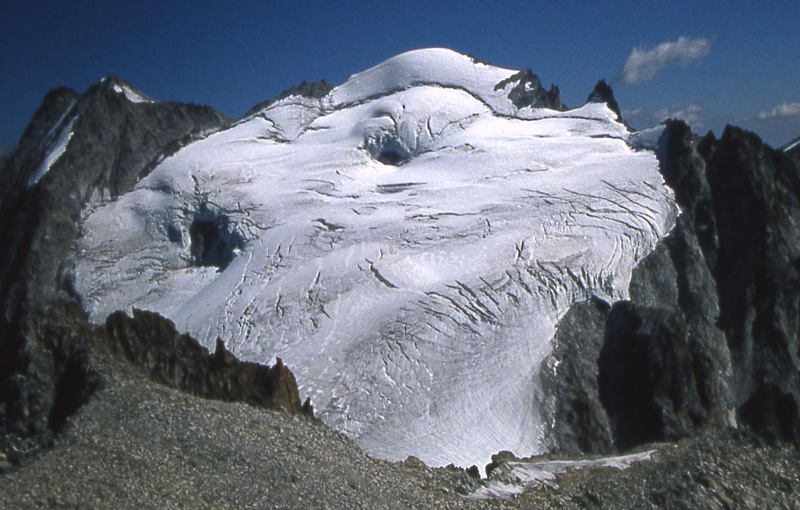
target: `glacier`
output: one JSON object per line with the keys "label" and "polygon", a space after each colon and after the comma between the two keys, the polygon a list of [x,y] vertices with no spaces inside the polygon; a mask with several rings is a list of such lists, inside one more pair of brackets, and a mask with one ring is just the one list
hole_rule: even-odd
{"label": "glacier", "polygon": [[159,312],[212,349],[218,337],[240,358],[260,362],[283,358],[323,422],[351,437],[370,454],[395,461],[414,455],[430,465],[484,465],[495,452],[509,449],[522,456],[538,454],[556,446],[549,434],[552,416],[538,381],[543,370],[558,370],[546,364],[558,323],[571,305],[595,295],[610,302],[626,298],[632,270],[671,229],[679,212],[671,190],[663,182],[654,152],[632,146],[630,132],[603,103],[563,111],[515,106],[507,97],[518,71],[498,68],[446,49],[424,49],[401,54],[350,78],[321,98],[289,96],[167,156],[133,191],[85,211],[76,262],[75,285],[92,320],[99,323],[113,310],[139,308]]}

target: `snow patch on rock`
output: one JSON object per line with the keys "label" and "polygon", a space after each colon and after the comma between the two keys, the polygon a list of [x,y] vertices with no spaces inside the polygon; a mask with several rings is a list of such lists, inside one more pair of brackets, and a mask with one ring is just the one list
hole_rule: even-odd
{"label": "snow patch on rock", "polygon": [[484,482],[483,486],[468,496],[471,499],[507,499],[532,489],[544,487],[555,489],[559,488],[556,482],[557,475],[573,470],[592,468],[614,468],[620,470],[628,469],[633,463],[650,460],[656,449],[643,452],[622,456],[607,457],[589,460],[531,461],[525,461],[505,462],[491,472],[489,481]]}
{"label": "snow patch on rock", "polygon": [[31,187],[37,184],[48,172],[66,151],[73,134],[73,126],[78,117],[76,115],[67,120],[76,103],[74,99],[49,131],[44,139],[44,143],[48,148],[41,162],[29,179],[27,185]]}
{"label": "snow patch on rock", "polygon": [[127,86],[114,83],[113,90],[118,93],[123,95],[130,101],[134,103],[151,103],[155,102],[154,100],[146,97]]}

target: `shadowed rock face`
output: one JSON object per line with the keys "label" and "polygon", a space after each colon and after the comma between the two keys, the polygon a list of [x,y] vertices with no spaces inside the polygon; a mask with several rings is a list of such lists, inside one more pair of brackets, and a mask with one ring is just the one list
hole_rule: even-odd
{"label": "shadowed rock face", "polygon": [[548,376],[548,384],[561,394],[572,395],[569,399],[559,400],[555,408],[556,430],[560,447],[569,452],[603,452],[626,448],[649,441],[678,438],[704,426],[727,426],[732,405],[730,391],[730,359],[723,333],[712,324],[717,313],[713,281],[698,257],[699,248],[687,244],[681,220],[670,236],[650,255],[643,260],[634,272],[630,290],[632,300],[615,303],[612,307],[600,302],[582,303],[569,311],[559,328],[554,356],[560,362],[556,374]]}
{"label": "shadowed rock face", "polygon": [[[797,409],[800,398],[800,232],[795,221],[800,215],[800,167],[785,155],[764,144],[757,136],[737,128],[728,127],[718,142],[706,136],[702,146],[707,163],[706,174],[711,191],[712,209],[717,222],[718,249],[712,270],[716,280],[720,303],[719,326],[725,333],[733,360],[736,403],[742,424],[765,436],[800,442],[800,416]],[[779,423],[771,422],[764,423],[745,406],[756,395],[771,396],[759,404],[767,415],[779,417]]]}
{"label": "shadowed rock face", "polygon": [[93,333],[83,310],[77,305],[67,306],[59,305],[44,307],[27,320],[6,324],[0,332],[2,344],[0,359],[0,452],[12,463],[17,463],[51,443],[53,435],[61,429],[69,416],[85,403],[96,388],[99,382],[97,374],[91,367],[86,343]]}
{"label": "shadowed rock face", "polygon": [[690,326],[679,307],[650,307],[622,301],[613,307],[606,324],[605,339],[599,360],[598,382],[601,400],[611,419],[615,446],[622,450],[647,442],[676,438],[708,425],[725,426],[725,401],[715,397],[714,387],[704,387],[705,379],[719,369],[717,359],[712,359],[696,339],[688,334]]}
{"label": "shadowed rock face", "polygon": [[[620,450],[651,440],[678,438],[698,428],[738,425],[768,440],[800,441],[800,342],[800,232],[793,220],[800,216],[800,167],[788,157],[764,144],[755,134],[728,126],[718,141],[710,134],[699,140],[683,122],[675,121],[669,124],[660,141],[661,172],[674,191],[683,213],[669,237],[636,268],[630,287],[631,302],[617,302],[608,313],[588,302],[569,311],[559,330],[554,359],[562,363],[549,383],[560,392],[580,397],[560,401],[556,407],[556,430],[559,437],[584,438],[563,443],[567,451],[602,451],[611,443]],[[565,355],[577,349],[585,350],[597,364],[590,367]],[[592,425],[609,421],[610,431]]]}
{"label": "shadowed rock face", "polygon": [[555,347],[550,359],[552,370],[546,371],[543,383],[544,393],[552,398],[555,426],[553,436],[560,449],[569,452],[603,452],[613,450],[613,435],[608,416],[600,399],[597,371],[598,362],[604,339],[604,328],[610,308],[606,302],[597,299],[574,305],[561,321],[555,339]]}

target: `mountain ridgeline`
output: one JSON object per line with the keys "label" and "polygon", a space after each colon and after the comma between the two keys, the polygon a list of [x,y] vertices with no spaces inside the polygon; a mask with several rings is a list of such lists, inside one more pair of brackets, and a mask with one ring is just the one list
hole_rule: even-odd
{"label": "mountain ridgeline", "polygon": [[[681,438],[702,429],[738,427],[769,441],[800,443],[800,232],[794,220],[800,216],[800,160],[793,151],[775,151],[752,133],[728,126],[720,138],[695,136],[682,121],[668,121],[656,149],[661,174],[682,212],[672,230],[634,270],[627,300],[610,303],[598,296],[576,303],[561,320],[547,364],[541,382],[552,419],[550,434],[553,447],[572,453],[623,451],[648,442]],[[152,312],[113,313],[102,326],[89,324],[74,282],[75,252],[86,210],[124,195],[160,163],[186,145],[232,126],[232,120],[206,106],[156,102],[119,78],[107,78],[81,95],[62,87],[47,94],[13,153],[1,163],[0,226],[5,241],[0,265],[0,451],[14,464],[41,450],[103,383],[93,364],[102,362],[101,350],[125,359],[159,382],[200,396],[310,413],[310,403],[302,404],[293,374],[279,361],[273,369],[235,360],[221,341],[212,355],[172,323]],[[559,112],[566,110],[555,86],[545,91],[538,77],[528,69],[497,82],[493,92],[504,91],[515,109],[547,108]],[[323,81],[303,84],[255,107],[248,115],[295,96],[321,100],[337,90]],[[227,220],[208,213],[201,228],[205,244],[215,247]],[[587,102],[604,104],[623,122],[611,88],[600,80]],[[245,241],[239,237],[217,265],[222,272]],[[192,247],[197,266],[208,266],[213,257]],[[319,229],[334,236],[338,225],[322,220]],[[387,279],[370,263],[369,270],[386,285]]]}
{"label": "mountain ridgeline", "polygon": [[[3,233],[4,248],[0,256],[0,430],[3,453],[15,462],[49,443],[68,415],[85,403],[99,383],[91,365],[88,347],[90,338],[105,334],[91,329],[79,308],[59,304],[79,301],[71,287],[71,250],[80,233],[82,210],[100,201],[111,199],[129,190],[158,161],[192,140],[230,124],[229,118],[206,106],[149,100],[120,78],[109,77],[80,95],[67,88],[56,88],[48,93],[25,131],[16,150],[2,163],[3,186],[0,192],[0,229]],[[68,149],[56,161],[48,161],[58,131],[71,127]]]}

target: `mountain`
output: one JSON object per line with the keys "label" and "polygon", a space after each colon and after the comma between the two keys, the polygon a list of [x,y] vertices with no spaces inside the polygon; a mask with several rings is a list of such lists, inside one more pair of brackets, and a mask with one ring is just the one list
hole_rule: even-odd
{"label": "mountain", "polygon": [[[612,90],[601,80],[583,107],[565,110],[555,86],[546,92],[533,72],[501,69],[443,48],[400,54],[337,85],[303,84],[257,106],[236,122],[206,107],[157,102],[120,78],[107,78],[81,95],[64,88],[50,92],[3,168],[0,219],[8,243],[0,261],[1,334],[0,418],[5,456],[17,463],[47,445],[89,398],[101,398],[119,357],[160,383],[201,396],[301,411],[300,398],[309,398],[317,417],[378,458],[401,460],[413,455],[432,465],[483,465],[501,449],[523,456],[555,452],[609,454],[652,443],[735,426],[776,443],[800,441],[797,262],[798,163],[745,131],[728,127],[720,139],[696,136],[680,121],[635,134],[622,123]],[[251,362],[276,364],[264,371]]]}
{"label": "mountain", "polygon": [[[550,421],[537,380],[558,322],[572,304],[595,294],[612,301],[626,298],[632,268],[671,229],[678,211],[651,152],[633,151],[626,142],[628,133],[603,102],[565,111],[539,107],[538,80],[532,74],[493,67],[448,50],[432,49],[405,53],[354,76],[321,97],[293,95],[277,101],[226,129],[189,145],[163,161],[130,192],[87,213],[74,275],[75,289],[93,321],[102,321],[111,311],[144,308],[166,316],[210,348],[219,337],[239,358],[265,363],[278,355],[294,370],[302,394],[311,398],[319,419],[350,436],[370,454],[396,461],[414,455],[430,465],[483,465],[500,449],[531,455],[545,452],[551,444],[545,425]],[[486,382],[488,374],[497,374],[500,388]]]}

